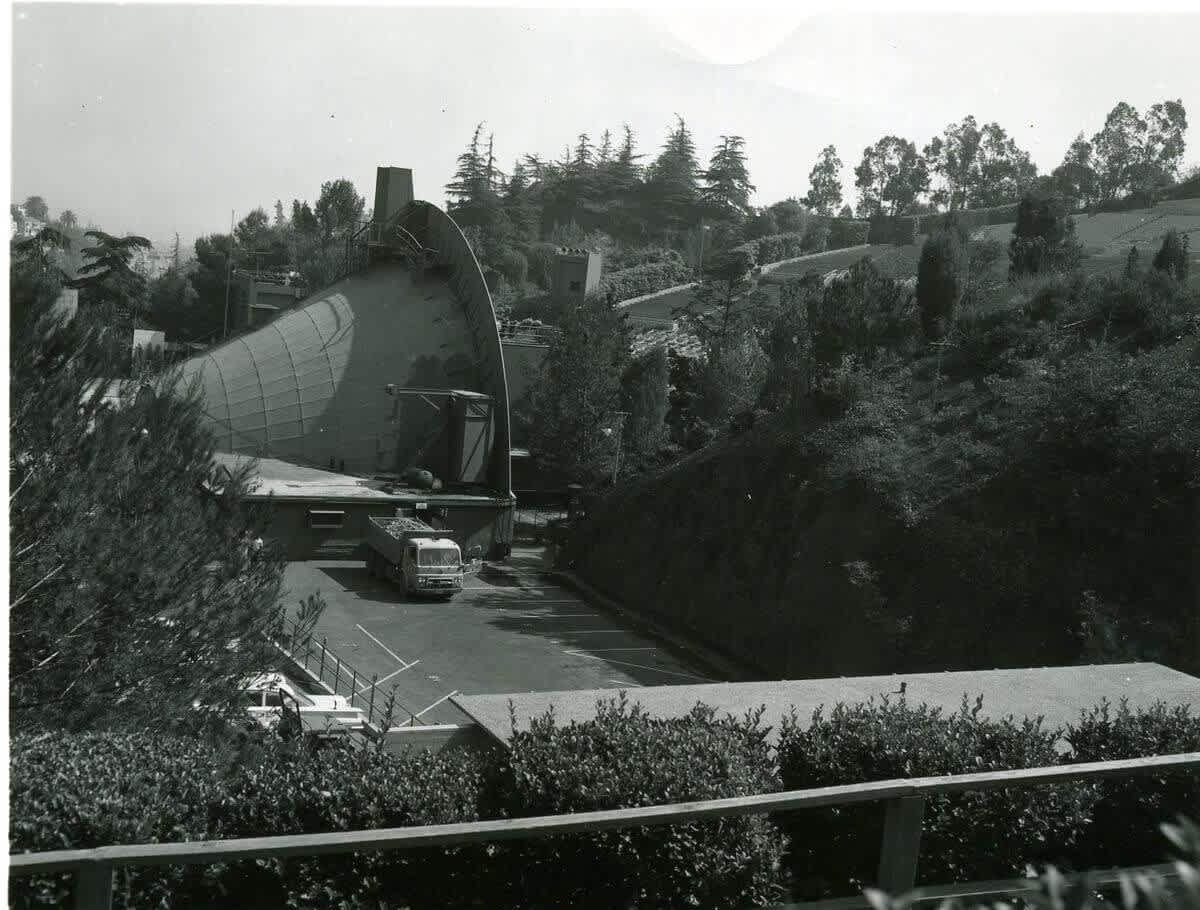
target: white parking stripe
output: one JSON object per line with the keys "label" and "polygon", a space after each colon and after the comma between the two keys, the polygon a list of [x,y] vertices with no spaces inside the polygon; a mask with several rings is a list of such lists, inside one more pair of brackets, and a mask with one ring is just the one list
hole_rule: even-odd
{"label": "white parking stripe", "polygon": [[396,670],[374,683],[369,683],[358,690],[360,695],[373,685],[379,685],[410,668],[420,663],[420,658],[411,663]]}
{"label": "white parking stripe", "polygon": [[[616,651],[626,652],[633,651],[654,651],[658,649],[651,647],[630,647],[626,648],[601,648],[597,649],[593,648],[589,648],[588,651],[592,653],[596,653]],[[565,653],[579,653],[577,652],[569,651]]]}
{"label": "white parking stripe", "polygon": [[456,690],[439,699],[425,708],[421,711],[416,713],[414,717],[419,718],[433,708],[439,705],[455,695],[460,694],[458,690]]}
{"label": "white parking stripe", "polygon": [[356,624],[356,628],[378,645],[392,657],[406,668],[411,665],[396,654],[381,641],[369,632],[360,624]]}
{"label": "white parking stripe", "polygon": [[667,675],[678,676],[686,678],[697,679],[707,682],[713,682],[710,678],[687,673],[666,670],[661,668],[605,658],[597,656],[581,651],[565,651],[564,653],[606,662],[606,663],[623,665],[656,672]]}

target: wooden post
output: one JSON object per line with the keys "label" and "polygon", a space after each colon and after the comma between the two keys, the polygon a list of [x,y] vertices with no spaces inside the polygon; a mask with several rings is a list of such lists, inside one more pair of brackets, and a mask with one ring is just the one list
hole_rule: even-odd
{"label": "wooden post", "polygon": [[75,910],[111,910],[112,904],[113,876],[113,865],[105,862],[93,861],[84,863],[77,868],[75,876]]}
{"label": "wooden post", "polygon": [[335,655],[335,677],[332,689],[336,695],[338,691],[338,684],[340,677],[340,671],[341,667],[339,658]]}
{"label": "wooden post", "polygon": [[373,676],[370,692],[368,712],[368,723],[373,722],[373,709],[376,689],[378,678],[378,673]]}
{"label": "wooden post", "polygon": [[356,669],[352,668],[351,693],[351,703],[353,703],[353,699],[358,696],[357,687],[357,673]]}
{"label": "wooden post", "polygon": [[878,875],[878,887],[896,897],[911,891],[915,885],[925,802],[925,798],[921,796],[892,799],[887,804]]}
{"label": "wooden post", "polygon": [[323,682],[323,675],[326,657],[326,650],[327,638],[323,638],[321,646],[321,660],[318,676]]}

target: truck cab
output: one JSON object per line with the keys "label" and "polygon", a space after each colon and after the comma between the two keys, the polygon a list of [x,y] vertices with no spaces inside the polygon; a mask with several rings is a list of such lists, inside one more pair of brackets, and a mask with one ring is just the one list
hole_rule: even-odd
{"label": "truck cab", "polygon": [[404,549],[402,569],[406,593],[437,595],[453,595],[463,588],[463,567],[461,550],[455,541],[445,538],[415,538],[408,541]]}

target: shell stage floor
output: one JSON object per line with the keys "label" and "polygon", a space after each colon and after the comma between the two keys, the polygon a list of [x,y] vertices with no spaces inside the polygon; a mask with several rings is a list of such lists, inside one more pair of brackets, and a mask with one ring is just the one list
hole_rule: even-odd
{"label": "shell stage floor", "polygon": [[629,624],[532,571],[468,577],[465,590],[450,601],[411,599],[392,583],[369,576],[362,560],[290,562],[284,577],[288,605],[317,592],[327,603],[316,629],[317,637],[326,639],[328,649],[366,680],[379,676],[379,694],[395,689],[397,723],[407,722],[414,714],[421,724],[455,724],[472,722],[450,699],[460,695],[557,690],[613,690],[717,681],[713,675],[630,628]]}

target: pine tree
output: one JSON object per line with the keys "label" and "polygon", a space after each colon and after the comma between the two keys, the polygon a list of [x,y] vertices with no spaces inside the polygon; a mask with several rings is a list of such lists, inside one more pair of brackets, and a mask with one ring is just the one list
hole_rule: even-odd
{"label": "pine tree", "polygon": [[677,125],[668,135],[664,148],[649,168],[644,186],[643,198],[646,220],[652,228],[677,233],[694,226],[699,218],[699,194],[698,181],[700,170],[696,159],[694,142],[683,118],[677,116]]}
{"label": "pine tree", "polygon": [[66,323],[52,319],[55,284],[15,281],[11,289],[18,304],[11,369],[10,466],[11,480],[10,722],[14,730],[162,729],[199,720],[195,700],[231,717],[241,713],[236,701],[245,679],[271,664],[274,649],[264,636],[280,630],[282,555],[254,546],[269,516],[246,503],[248,472],[223,473],[213,465],[213,444],[197,396],[177,392],[169,375],[140,387],[124,382],[116,408],[105,404],[106,380],[118,367],[105,325],[86,309]]}
{"label": "pine tree", "polygon": [[446,187],[448,202],[448,210],[452,215],[458,207],[475,202],[482,196],[487,185],[486,163],[480,149],[483,125],[482,121],[476,126],[466,150],[458,156],[456,169],[452,180]]}
{"label": "pine tree", "polygon": [[174,235],[174,239],[172,247],[171,258],[172,263],[171,268],[176,271],[179,270],[181,263],[180,240],[180,236],[177,231]]}
{"label": "pine tree", "polygon": [[1010,278],[1072,268],[1078,260],[1080,248],[1076,240],[1075,222],[1059,198],[1040,192],[1029,192],[1024,195],[1018,205],[1016,221],[1009,247]]}
{"label": "pine tree", "polygon": [[704,172],[705,186],[701,192],[701,199],[713,217],[724,220],[741,222],[750,210],[749,196],[756,189],[750,182],[744,148],[744,139],[739,136],[721,136],[721,143],[713,153],[708,170]]}
{"label": "pine tree", "polygon": [[600,147],[598,151],[598,163],[603,164],[607,164],[611,162],[612,158],[612,140],[611,131],[606,128],[603,133]]}

